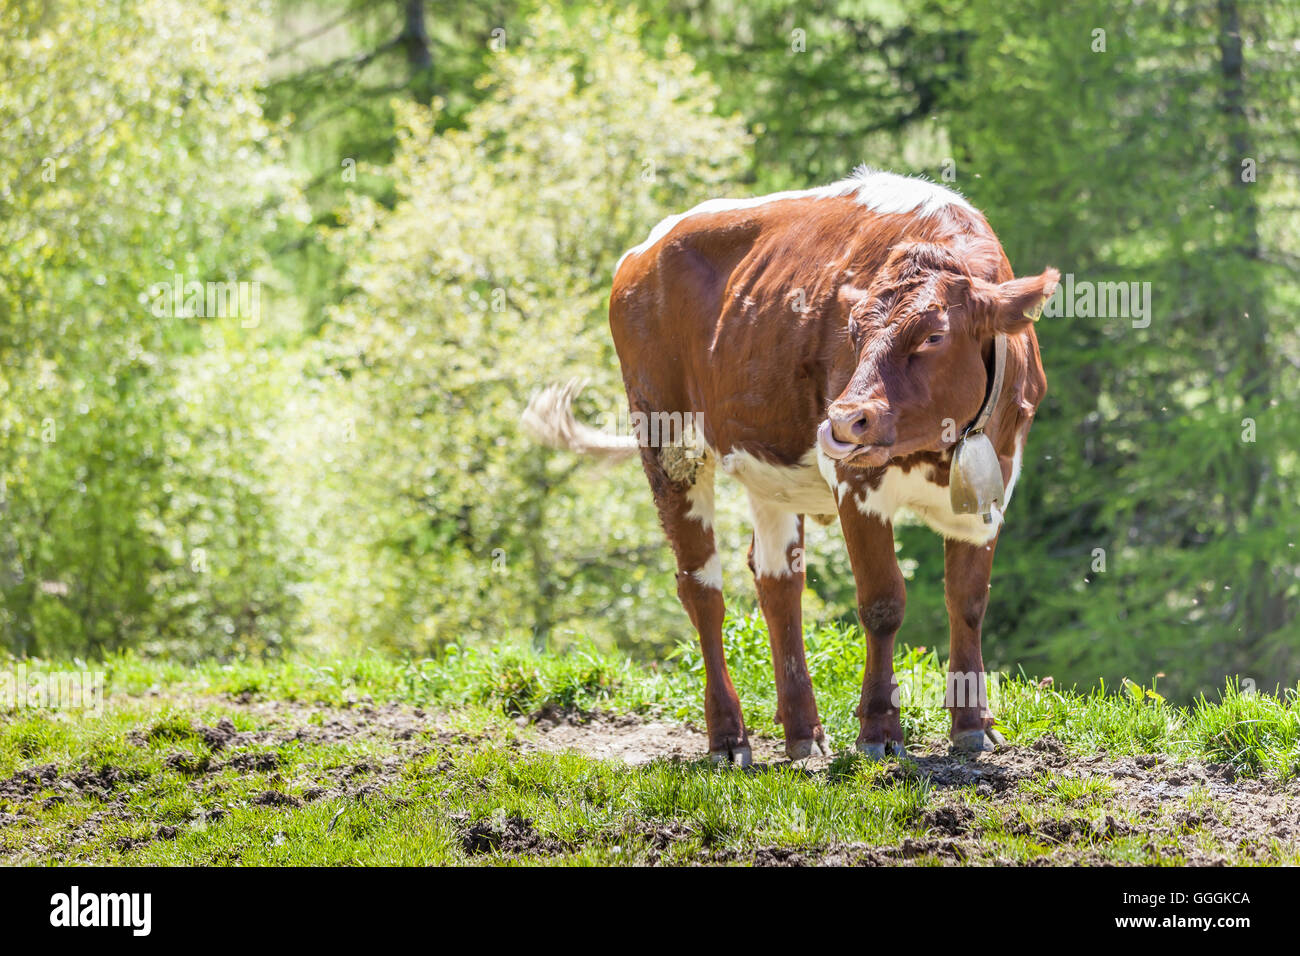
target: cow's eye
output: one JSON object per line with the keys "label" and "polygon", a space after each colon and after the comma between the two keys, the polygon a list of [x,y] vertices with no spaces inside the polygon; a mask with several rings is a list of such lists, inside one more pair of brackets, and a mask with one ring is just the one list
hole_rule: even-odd
{"label": "cow's eye", "polygon": [[935,333],[927,337],[924,344],[930,346],[937,345],[943,341],[944,337],[944,333]]}

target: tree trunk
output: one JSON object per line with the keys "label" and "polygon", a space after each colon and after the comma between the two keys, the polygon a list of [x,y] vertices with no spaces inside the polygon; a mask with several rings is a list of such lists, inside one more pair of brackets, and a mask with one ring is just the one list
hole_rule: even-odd
{"label": "tree trunk", "polygon": [[[1242,370],[1241,400],[1243,416],[1256,418],[1267,410],[1274,380],[1263,288],[1261,242],[1259,232],[1260,209],[1256,191],[1258,184],[1243,177],[1243,160],[1258,161],[1246,106],[1246,69],[1238,0],[1218,0],[1218,43],[1222,83],[1221,104],[1229,152],[1228,187],[1224,196],[1232,230],[1230,254],[1242,262],[1235,285],[1238,295],[1226,303],[1233,310],[1225,324],[1223,340],[1239,342],[1235,364]],[[1243,604],[1245,640],[1252,644],[1286,625],[1285,605],[1269,559],[1258,555],[1251,563]],[[1266,445],[1244,446],[1240,456],[1242,478],[1240,531],[1247,533],[1273,513],[1268,478],[1270,471]]]}
{"label": "tree trunk", "polygon": [[412,92],[416,99],[426,104],[432,101],[433,58],[426,24],[424,0],[405,0],[405,19],[402,40],[407,52]]}

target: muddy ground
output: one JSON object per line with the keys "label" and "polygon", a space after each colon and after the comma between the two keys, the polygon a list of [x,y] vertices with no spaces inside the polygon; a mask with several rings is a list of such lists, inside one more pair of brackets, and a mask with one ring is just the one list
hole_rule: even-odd
{"label": "muddy ground", "polygon": [[[1231,767],[1195,762],[1172,762],[1161,756],[1068,755],[1060,741],[1048,734],[1029,746],[1009,746],[976,757],[952,755],[942,743],[910,748],[911,766],[889,765],[888,777],[923,779],[935,794],[922,822],[929,836],[890,848],[844,845],[813,854],[785,847],[755,848],[752,862],[762,865],[852,865],[895,864],[925,856],[945,858],[955,863],[988,859],[980,843],[976,811],[955,796],[970,786],[979,797],[1031,801],[1018,786],[1047,772],[1067,777],[1104,778],[1115,791],[1105,801],[1106,808],[1119,807],[1139,823],[1120,821],[1110,814],[1097,821],[1051,820],[1022,824],[1019,833],[1052,844],[1072,844],[1097,836],[1159,836],[1196,830],[1247,849],[1257,846],[1260,859],[1271,841],[1300,846],[1300,784],[1279,785],[1238,777]],[[554,752],[570,751],[639,766],[658,759],[697,761],[707,750],[707,736],[700,730],[681,724],[619,716],[572,717],[534,714],[535,739],[521,743],[521,749]],[[775,766],[792,766],[779,740],[753,739],[754,773]],[[826,775],[834,758],[813,757],[792,764],[811,775]],[[1229,862],[1219,854],[1183,847],[1188,863],[1211,865]],[[1186,803],[1195,794],[1200,808],[1166,812],[1169,805]],[[1086,853],[1074,862],[1088,862]]]}
{"label": "muddy ground", "polygon": [[[885,779],[909,779],[926,785],[931,793],[917,829],[922,835],[892,847],[842,843],[811,850],[776,846],[713,850],[708,862],[792,866],[1003,862],[983,838],[985,823],[968,799],[971,792],[1001,807],[1033,805],[1035,798],[1020,786],[1049,772],[1067,778],[1103,778],[1111,787],[1096,813],[1061,819],[1041,818],[1011,823],[1010,832],[1067,850],[1069,863],[1110,862],[1088,851],[1098,838],[1131,837],[1153,841],[1185,833],[1177,850],[1148,844],[1152,853],[1182,856],[1188,863],[1210,865],[1230,862],[1213,844],[1226,844],[1263,861],[1271,848],[1300,846],[1300,783],[1280,784],[1240,778],[1227,767],[1148,756],[1071,755],[1049,735],[1029,747],[1011,746],[976,757],[949,755],[939,742],[912,748],[912,761],[886,764]],[[384,793],[409,762],[439,749],[451,758],[482,745],[508,746],[522,754],[571,752],[640,767],[655,761],[698,762],[706,752],[706,738],[698,728],[663,720],[645,720],[635,716],[547,712],[519,718],[511,734],[501,729],[469,732],[452,729],[439,716],[400,706],[362,704],[344,709],[237,699],[233,703],[259,720],[261,730],[240,732],[228,718],[193,730],[209,753],[200,756],[180,748],[166,757],[166,765],[197,782],[223,767],[268,773],[270,786],[250,800],[254,805],[296,808],[327,798],[402,800]],[[126,812],[125,795],[136,781],[132,773],[107,764],[88,769],[45,765],[28,768],[0,781],[0,811],[0,828],[20,821],[24,803],[47,807],[61,800],[90,796],[104,805],[80,825],[89,838],[102,820]],[[549,856],[574,849],[538,832],[529,819],[511,816],[499,821],[455,820],[465,853],[498,852]],[[275,752],[243,750],[291,742],[336,743],[359,739],[382,743],[385,753],[326,771],[311,779],[282,777]],[[755,738],[753,774],[790,765],[779,741]],[[684,835],[681,821],[645,822],[648,844],[664,848]],[[818,756],[793,765],[798,772],[828,778],[833,760]],[[140,747],[157,741],[138,729],[126,737]],[[152,839],[174,839],[177,828],[163,826]],[[46,862],[57,862],[62,853],[49,852]],[[41,854],[43,847],[30,844],[25,850]]]}

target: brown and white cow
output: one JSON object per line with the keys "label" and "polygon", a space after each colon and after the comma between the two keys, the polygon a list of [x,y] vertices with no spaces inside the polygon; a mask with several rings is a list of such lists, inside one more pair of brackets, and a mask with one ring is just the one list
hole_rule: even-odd
{"label": "brown and white cow", "polygon": [[[747,765],[752,756],[742,710],[724,658],[721,562],[715,548],[713,484],[717,468],[741,482],[748,494],[755,527],[748,559],[769,633],[787,754],[793,759],[829,752],[805,659],[802,626],[804,516],[840,521],[854,573],[859,616],[868,638],[857,747],[870,754],[905,753],[892,655],[905,608],[905,585],[895,557],[892,520],[907,509],[944,537],[946,603],[950,621],[949,706],[953,747],[963,751],[991,748],[993,717],[987,706],[980,639],[995,544],[1018,473],[1028,429],[1047,388],[1031,319],[1057,286],[1057,270],[1018,280],[985,217],[955,192],[926,181],[863,168],[832,186],[741,200],[711,200],[663,221],[617,264],[609,318],[632,414],[653,417],[703,415],[696,449],[607,435],[575,421],[568,407],[574,387],[548,389],[532,401],[523,421],[536,437],[549,444],[617,458],[639,451],[665,531],[677,557],[677,592],[699,635],[706,672],[705,709],[711,756]],[[948,487],[954,447],[978,417],[992,445],[1006,490],[988,515],[956,513]],[[994,395],[995,342],[1004,341],[1004,378]],[[955,693],[977,679],[978,694]]]}

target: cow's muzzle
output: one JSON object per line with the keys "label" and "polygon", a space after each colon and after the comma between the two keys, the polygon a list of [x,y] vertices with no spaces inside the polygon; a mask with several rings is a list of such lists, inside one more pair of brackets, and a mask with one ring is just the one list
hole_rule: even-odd
{"label": "cow's muzzle", "polygon": [[818,445],[829,458],[844,461],[862,456],[877,457],[888,456],[887,449],[893,445],[895,437],[892,420],[887,408],[876,402],[852,402],[836,401],[828,408],[827,417],[818,429]]}
{"label": "cow's muzzle", "polygon": [[831,459],[846,463],[852,462],[855,466],[870,467],[878,467],[886,463],[891,456],[891,449],[887,446],[843,442],[836,438],[829,421],[823,421],[818,430],[817,438],[818,448]]}
{"label": "cow's muzzle", "polygon": [[894,443],[895,435],[893,417],[887,405],[877,400],[855,401],[836,400],[827,409],[827,421],[833,438],[842,443],[886,447]]}

